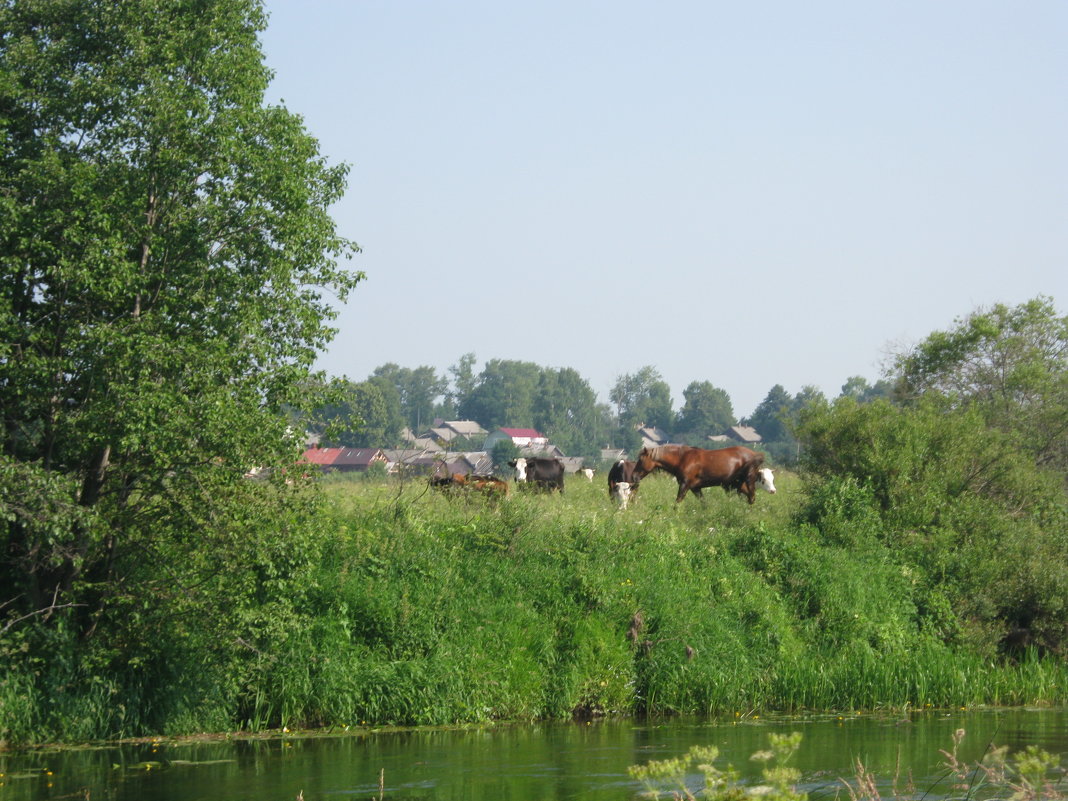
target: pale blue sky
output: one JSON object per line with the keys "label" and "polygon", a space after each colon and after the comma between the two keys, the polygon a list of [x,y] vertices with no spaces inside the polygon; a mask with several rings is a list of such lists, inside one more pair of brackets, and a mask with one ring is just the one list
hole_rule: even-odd
{"label": "pale blue sky", "polygon": [[319,365],[359,381],[384,362],[445,370],[463,355],[532,361],[546,367],[574,367],[605,402],[616,378],[652,364],[678,399],[689,382],[708,380],[730,393],[737,416],[747,416],[777,382],[792,393],[811,383],[833,397],[851,374],[877,380],[885,353],[920,339],[980,306],[1052,295],[1063,314],[1068,306],[1068,3],[1058,0],[1019,3],[952,0],[727,3],[686,1],[408,2],[404,0],[267,0],[266,60],[277,75],[269,96],[302,116],[329,161],[351,164],[348,194],[334,211],[341,231],[365,249],[352,263],[369,274],[338,317],[339,335]]}

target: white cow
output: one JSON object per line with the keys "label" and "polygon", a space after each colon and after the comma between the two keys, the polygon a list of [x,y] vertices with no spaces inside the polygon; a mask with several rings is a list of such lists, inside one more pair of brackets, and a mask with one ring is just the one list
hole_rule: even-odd
{"label": "white cow", "polygon": [[578,472],[585,476],[588,480],[592,482],[595,472],[593,468],[581,468]]}
{"label": "white cow", "polygon": [[617,482],[612,488],[611,493],[613,497],[619,505],[621,510],[626,510],[632,493],[631,483],[625,482]]}

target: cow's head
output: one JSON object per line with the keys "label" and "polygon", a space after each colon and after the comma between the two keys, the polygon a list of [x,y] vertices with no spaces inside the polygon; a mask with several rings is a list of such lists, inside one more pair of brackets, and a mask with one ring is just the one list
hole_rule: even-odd
{"label": "cow's head", "polygon": [[526,473],[527,461],[525,458],[520,457],[509,461],[508,464],[515,469],[515,480],[518,482],[524,482],[528,479]]}
{"label": "cow's head", "polygon": [[758,484],[762,484],[768,492],[774,494],[776,491],[773,472],[770,468],[762,468],[757,471],[757,480]]}

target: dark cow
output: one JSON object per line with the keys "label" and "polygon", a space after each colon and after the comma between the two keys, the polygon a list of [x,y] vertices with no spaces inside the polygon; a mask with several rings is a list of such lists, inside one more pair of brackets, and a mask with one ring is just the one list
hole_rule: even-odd
{"label": "dark cow", "polygon": [[515,469],[515,479],[518,484],[526,483],[531,488],[550,491],[557,490],[562,494],[564,490],[564,465],[559,459],[546,457],[521,457],[509,461],[509,465]]}
{"label": "dark cow", "polygon": [[446,476],[436,476],[429,479],[429,486],[443,492],[452,492],[463,488],[467,485],[468,474],[454,473]]}
{"label": "dark cow", "polygon": [[680,487],[675,502],[681,502],[688,491],[700,498],[702,488],[721,485],[727,492],[734,490],[748,498],[749,505],[753,503],[757,484],[762,480],[761,470],[765,455],[740,446],[711,450],[681,445],[668,445],[654,448],[644,448],[639,454],[634,473],[639,479],[660,468],[675,477]]}
{"label": "dark cow", "polygon": [[620,459],[611,466],[608,476],[608,487],[609,497],[619,504],[621,508],[626,509],[630,498],[637,493],[640,479],[635,475],[636,462]]}

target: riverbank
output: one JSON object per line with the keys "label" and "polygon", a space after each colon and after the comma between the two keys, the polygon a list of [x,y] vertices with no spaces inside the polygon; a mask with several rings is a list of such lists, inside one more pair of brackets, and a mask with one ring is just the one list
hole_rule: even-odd
{"label": "riverbank", "polygon": [[[907,552],[873,536],[842,541],[837,530],[798,523],[808,499],[796,477],[783,474],[777,495],[760,495],[752,508],[736,495],[708,492],[704,503],[674,504],[674,482],[657,477],[643,482],[637,503],[623,513],[610,504],[601,485],[571,477],[564,496],[515,494],[500,502],[430,493],[422,481],[405,485],[339,481],[325,484],[326,504],[281,537],[263,535],[261,561],[248,569],[220,569],[208,593],[176,598],[174,614],[153,625],[154,640],[126,653],[125,667],[118,673],[56,662],[37,664],[37,674],[8,672],[0,692],[7,740],[20,743],[214,731],[449,724],[671,714],[731,715],[818,710],[862,710],[1065,703],[1068,666],[1032,651],[1008,659],[969,639],[947,609],[931,599],[951,597],[945,586],[925,580]],[[61,694],[46,692],[65,679]]]}

